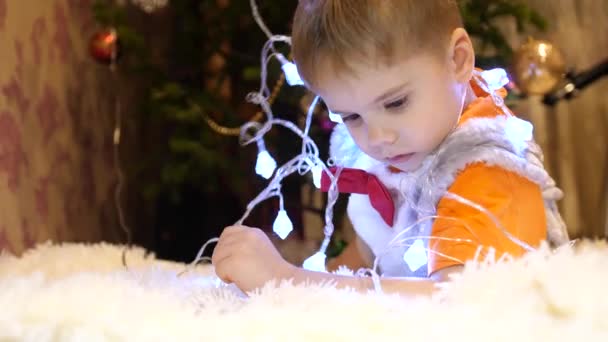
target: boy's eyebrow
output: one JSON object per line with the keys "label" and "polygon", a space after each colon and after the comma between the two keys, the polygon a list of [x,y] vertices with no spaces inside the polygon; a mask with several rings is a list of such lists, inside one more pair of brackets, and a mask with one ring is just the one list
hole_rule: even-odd
{"label": "boy's eyebrow", "polygon": [[[376,98],[372,103],[375,104],[384,101],[400,91],[404,88],[409,85],[409,82],[405,82],[405,83],[398,85],[394,87],[390,88],[381,95]],[[347,114],[350,112],[346,111],[336,110],[332,110],[332,112],[337,113],[343,114]]]}

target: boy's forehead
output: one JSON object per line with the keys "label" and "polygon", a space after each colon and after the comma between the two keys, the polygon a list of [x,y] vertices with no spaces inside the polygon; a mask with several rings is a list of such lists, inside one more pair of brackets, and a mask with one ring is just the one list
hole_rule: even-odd
{"label": "boy's forehead", "polygon": [[[337,112],[350,112],[355,108],[359,108],[380,103],[385,100],[391,100],[392,96],[399,95],[404,91],[410,90],[430,75],[445,71],[439,62],[431,56],[420,55],[405,59],[391,65],[380,65],[360,64],[355,66],[352,71],[346,71],[335,73],[328,69],[322,73],[322,77],[318,79],[316,92],[331,110]],[[424,80],[424,84],[429,83]]]}
{"label": "boy's forehead", "polygon": [[328,64],[318,67],[318,75],[315,84],[318,93],[330,93],[328,94],[347,92],[352,92],[359,88],[374,84],[385,79],[388,74],[386,71],[387,67],[380,67],[365,63],[352,63],[346,68],[336,68]]}
{"label": "boy's forehead", "polygon": [[426,56],[417,56],[419,57],[405,59],[389,65],[385,64],[357,63],[353,63],[351,68],[347,70],[336,71],[328,67],[321,67],[319,71],[319,76],[315,85],[316,92],[323,96],[338,96],[341,94],[351,94],[351,97],[357,95],[361,96],[363,95],[372,96],[395,87],[414,82],[426,72],[433,64],[428,61]]}
{"label": "boy's forehead", "polygon": [[435,51],[415,47],[409,49],[405,46],[393,49],[391,54],[387,54],[372,46],[363,46],[355,52],[342,52],[322,50],[315,53],[313,58],[308,59],[303,71],[307,84],[312,91],[319,93],[321,89],[332,87],[336,83],[342,84],[347,83],[373,82],[373,80],[382,79],[389,77],[398,69],[401,74],[409,68],[416,69],[421,67],[417,64],[425,64],[432,59],[437,59],[438,55]]}

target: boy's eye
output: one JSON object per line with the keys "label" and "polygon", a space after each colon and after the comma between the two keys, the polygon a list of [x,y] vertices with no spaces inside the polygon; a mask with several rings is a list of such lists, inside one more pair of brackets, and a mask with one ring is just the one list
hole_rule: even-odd
{"label": "boy's eye", "polygon": [[407,97],[403,97],[403,98],[385,104],[385,109],[398,109],[404,106],[407,102]]}
{"label": "boy's eye", "polygon": [[360,118],[360,115],[358,114],[349,114],[351,115],[343,116],[342,118],[343,122],[355,121],[356,120]]}

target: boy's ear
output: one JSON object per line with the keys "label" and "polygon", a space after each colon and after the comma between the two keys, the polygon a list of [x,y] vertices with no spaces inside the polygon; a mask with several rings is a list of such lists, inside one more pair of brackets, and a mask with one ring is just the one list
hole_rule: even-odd
{"label": "boy's ear", "polygon": [[457,28],[452,33],[449,45],[449,62],[456,80],[462,83],[469,82],[472,76],[475,66],[475,54],[471,39],[466,31],[462,28]]}

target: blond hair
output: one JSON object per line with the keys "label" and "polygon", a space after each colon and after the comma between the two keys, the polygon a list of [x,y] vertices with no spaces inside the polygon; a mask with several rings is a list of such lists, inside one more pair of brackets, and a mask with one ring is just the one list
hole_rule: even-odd
{"label": "blond hair", "polygon": [[329,67],[335,74],[351,70],[352,61],[370,63],[383,63],[389,65],[397,58],[403,58],[422,51],[435,52],[444,51],[453,30],[462,26],[462,21],[456,0],[299,0],[293,23],[292,41],[293,55],[300,74],[310,88],[314,89],[319,80],[323,68]]}

